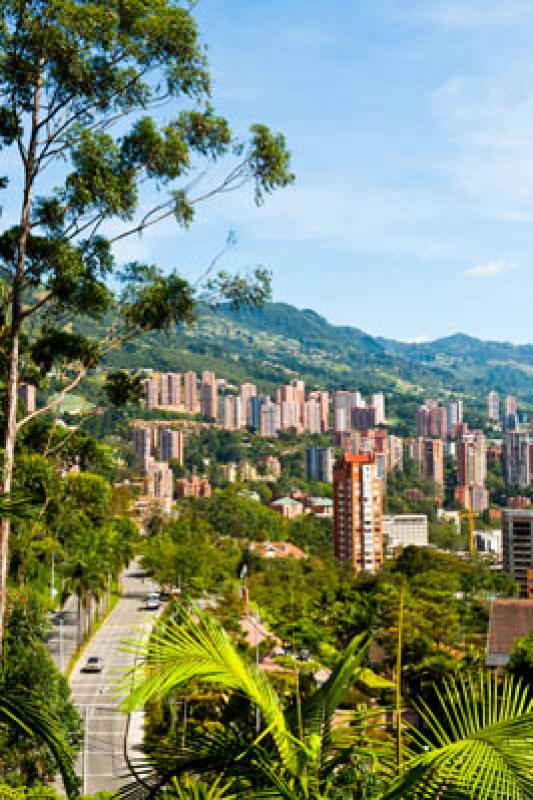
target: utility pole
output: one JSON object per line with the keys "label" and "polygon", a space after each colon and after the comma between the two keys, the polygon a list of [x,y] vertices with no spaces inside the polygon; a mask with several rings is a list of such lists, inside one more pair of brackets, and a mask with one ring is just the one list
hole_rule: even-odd
{"label": "utility pole", "polygon": [[64,663],[63,650],[63,617],[61,613],[59,616],[59,666],[60,672],[63,672]]}
{"label": "utility pole", "polygon": [[401,773],[403,766],[402,743],[402,681],[401,677],[402,671],[403,624],[404,610],[404,598],[405,586],[403,576],[402,576],[400,585],[399,594],[398,629],[397,646],[396,671],[396,724],[397,728],[396,743],[396,756],[398,772]]}
{"label": "utility pole", "polygon": [[90,706],[85,704],[84,711],[84,733],[83,756],[83,795],[88,794],[88,765],[89,749],[88,745],[89,731],[89,716]]}
{"label": "utility pole", "polygon": [[[259,638],[258,634],[257,619],[254,623],[255,639],[255,652],[256,666],[257,672],[259,669]],[[258,736],[261,729],[261,712],[260,707],[256,704],[256,732]]]}
{"label": "utility pole", "polygon": [[56,592],[55,587],[55,551],[52,551],[51,570],[51,577],[50,592],[52,603],[53,604]]}

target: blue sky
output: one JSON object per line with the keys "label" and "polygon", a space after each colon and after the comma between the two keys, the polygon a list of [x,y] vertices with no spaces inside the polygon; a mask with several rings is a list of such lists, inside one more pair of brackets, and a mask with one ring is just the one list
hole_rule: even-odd
{"label": "blue sky", "polygon": [[192,278],[199,273],[233,228],[239,241],[223,266],[241,270],[261,264],[273,270],[275,299],[314,309],[338,323],[355,325],[373,334],[410,340],[436,338],[459,330],[485,338],[533,341],[531,314],[533,286],[533,5],[525,0],[200,0],[195,12],[208,49],[213,72],[215,107],[242,130],[252,121],[263,121],[287,135],[297,179],[295,186],[268,199],[258,210],[247,190],[215,200],[198,211],[197,222],[188,233],[177,232],[170,223],[122,246],[117,255],[149,258],[179,269]]}

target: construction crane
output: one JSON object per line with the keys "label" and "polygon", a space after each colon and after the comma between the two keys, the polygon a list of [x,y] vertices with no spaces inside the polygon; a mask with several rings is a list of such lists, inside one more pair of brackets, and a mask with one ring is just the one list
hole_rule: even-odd
{"label": "construction crane", "polygon": [[468,551],[470,556],[474,555],[475,549],[475,524],[474,513],[471,508],[466,510],[460,513],[460,518],[468,520]]}

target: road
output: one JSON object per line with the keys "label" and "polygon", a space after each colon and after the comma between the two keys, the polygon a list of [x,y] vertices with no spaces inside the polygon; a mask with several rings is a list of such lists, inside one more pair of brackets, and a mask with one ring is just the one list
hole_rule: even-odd
{"label": "road", "polygon": [[52,615],[51,619],[53,626],[46,640],[47,647],[58,668],[64,673],[75,650],[77,645],[77,625],[78,621],[77,600],[75,596],[71,595],[64,604],[61,610]]}
{"label": "road", "polygon": [[[116,606],[92,639],[70,677],[70,684],[72,697],[84,720],[86,735],[83,750],[79,758],[79,773],[83,780],[83,794],[92,794],[102,790],[115,790],[128,781],[126,765],[123,752],[127,718],[117,708],[118,699],[115,686],[121,675],[134,661],[134,654],[122,652],[123,640],[133,638],[139,628],[149,631],[151,622],[155,617],[154,612],[146,612],[143,601],[146,594],[156,588],[142,573],[137,562],[133,562],[123,576],[123,594]],[[128,753],[132,751],[142,741],[143,719],[141,712],[132,716],[128,738]],[[82,671],[85,661],[89,656],[100,656],[104,661],[104,670],[98,674],[86,673]]]}

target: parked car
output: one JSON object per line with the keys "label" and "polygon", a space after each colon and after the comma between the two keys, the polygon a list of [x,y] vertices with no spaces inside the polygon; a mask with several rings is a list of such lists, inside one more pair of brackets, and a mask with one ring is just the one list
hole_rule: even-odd
{"label": "parked car", "polygon": [[98,656],[92,656],[87,659],[83,668],[83,672],[100,673],[102,672],[104,667],[104,663],[102,658]]}
{"label": "parked car", "polygon": [[159,609],[160,605],[160,599],[159,594],[155,593],[151,593],[146,596],[145,604],[146,610],[151,611],[155,611]]}

